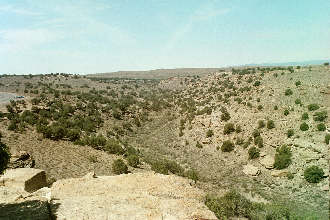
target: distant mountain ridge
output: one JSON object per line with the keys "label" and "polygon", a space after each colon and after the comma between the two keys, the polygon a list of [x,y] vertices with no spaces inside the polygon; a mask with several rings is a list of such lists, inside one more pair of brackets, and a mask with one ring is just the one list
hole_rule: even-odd
{"label": "distant mountain ridge", "polygon": [[[325,59],[323,60],[312,60],[304,61],[286,62],[281,62],[269,63],[251,64],[247,64],[241,66],[288,66],[305,65],[320,65],[326,62],[329,62],[330,60],[330,59]],[[240,66],[242,65],[237,65]]]}
{"label": "distant mountain ridge", "polygon": [[308,65],[321,65],[326,62],[330,62],[330,59],[325,59],[323,60],[311,60],[305,61],[285,62],[271,63],[249,64],[235,65],[229,66],[225,66],[214,68],[183,68],[163,69],[159,69],[140,71],[122,71],[99,73],[91,74],[87,75],[90,77],[109,78],[125,78],[146,79],[166,79],[172,77],[176,77],[178,76],[183,77],[199,75],[201,76],[216,72],[220,70],[229,70],[232,68],[255,67],[258,66],[295,66],[299,65],[303,66]]}

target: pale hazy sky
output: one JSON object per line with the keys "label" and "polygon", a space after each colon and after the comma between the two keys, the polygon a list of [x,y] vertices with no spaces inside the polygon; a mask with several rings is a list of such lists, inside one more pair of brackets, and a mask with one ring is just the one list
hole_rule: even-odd
{"label": "pale hazy sky", "polygon": [[59,72],[82,73],[107,72],[121,70],[145,70],[159,68],[198,67],[217,67],[253,63],[299,61],[330,58],[330,0],[189,0],[113,0],[0,0],[0,74],[18,74]]}

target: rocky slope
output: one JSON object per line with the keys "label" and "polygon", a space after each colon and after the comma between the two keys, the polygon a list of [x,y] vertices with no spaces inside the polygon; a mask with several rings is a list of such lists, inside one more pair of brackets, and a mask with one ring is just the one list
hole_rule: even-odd
{"label": "rocky slope", "polygon": [[[137,174],[128,174],[116,176],[102,176],[96,177],[92,172],[81,178],[63,179],[54,183],[51,188],[44,187],[37,191],[29,193],[22,188],[17,187],[21,184],[30,189],[37,185],[42,186],[45,182],[45,178],[41,178],[43,171],[27,168],[22,169],[10,170],[2,177],[3,184],[0,188],[0,218],[7,219],[48,219],[52,217],[58,219],[114,219],[118,220],[123,219],[172,219],[217,219],[214,215],[203,203],[204,193],[200,190],[192,186],[192,182],[186,179],[172,175],[163,175],[150,172]],[[26,173],[23,179],[21,173]],[[38,179],[39,181],[31,181],[31,179]]]}

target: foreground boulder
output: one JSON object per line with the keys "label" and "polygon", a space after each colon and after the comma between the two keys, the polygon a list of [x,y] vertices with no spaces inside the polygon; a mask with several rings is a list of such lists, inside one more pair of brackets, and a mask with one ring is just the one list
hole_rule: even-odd
{"label": "foreground boulder", "polygon": [[7,170],[5,174],[0,177],[0,219],[21,219],[46,220],[51,219],[48,200],[50,189],[46,187],[41,189],[40,188],[46,185],[46,179],[45,172],[41,170],[29,168],[18,168],[20,169]]}
{"label": "foreground boulder", "polygon": [[51,210],[53,215],[58,219],[114,219],[118,220],[125,219],[153,219],[216,219],[215,215],[204,205],[203,200],[204,195],[200,190],[190,185],[190,181],[180,177],[172,175],[165,175],[150,173],[138,173],[115,176],[105,176],[95,177],[95,175],[89,175],[82,178],[68,179],[60,180],[54,183],[51,189]]}
{"label": "foreground boulder", "polygon": [[10,169],[6,171],[4,175],[0,178],[0,186],[19,189],[20,190],[28,192],[33,192],[43,187],[47,186],[46,177],[45,171],[44,170],[29,168],[20,168],[16,169]]}

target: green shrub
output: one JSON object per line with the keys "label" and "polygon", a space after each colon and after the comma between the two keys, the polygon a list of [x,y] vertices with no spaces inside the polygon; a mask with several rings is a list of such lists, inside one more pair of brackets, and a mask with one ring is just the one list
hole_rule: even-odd
{"label": "green shrub", "polygon": [[199,179],[199,175],[197,171],[195,170],[188,170],[185,174],[185,175],[187,178],[192,180],[196,183]]}
{"label": "green shrub", "polygon": [[240,125],[236,125],[235,132],[238,133],[242,132],[242,129]]}
{"label": "green shrub", "polygon": [[215,213],[216,217],[219,219],[228,219],[232,217],[241,216],[247,217],[251,219],[254,208],[253,204],[249,200],[242,196],[237,192],[232,190],[221,197],[217,197],[208,195],[205,200],[205,204],[211,211]]}
{"label": "green shrub", "polygon": [[322,111],[320,112],[316,112],[314,115],[314,121],[318,121],[322,122],[328,117],[327,112],[328,111]]}
{"label": "green shrub", "polygon": [[326,127],[324,123],[319,123],[317,126],[318,131],[325,131],[326,129]]}
{"label": "green shrub", "polygon": [[122,115],[119,111],[115,109],[115,111],[114,109],[112,114],[115,119],[120,120],[121,120],[122,116]]}
{"label": "green shrub", "polygon": [[310,183],[316,183],[320,182],[323,177],[324,173],[323,169],[318,167],[314,165],[309,167],[304,171],[304,178]]}
{"label": "green shrub", "polygon": [[17,130],[18,126],[17,127],[17,122],[13,120],[11,120],[9,124],[7,129],[11,131],[13,131]]}
{"label": "green shrub", "polygon": [[88,145],[96,149],[104,149],[105,144],[106,146],[107,141],[105,137],[101,134],[97,135],[97,136],[94,134],[89,137],[86,136],[84,139],[84,142]]}
{"label": "green shrub", "polygon": [[108,140],[105,145],[103,149],[107,152],[111,154],[122,155],[126,152],[125,151],[121,145],[120,145],[119,141],[113,138],[112,138]]}
{"label": "green shrub", "polygon": [[235,147],[233,143],[229,140],[225,140],[227,141],[224,141],[221,147],[222,152],[231,152],[234,148]]}
{"label": "green shrub", "polygon": [[168,175],[168,169],[165,162],[163,161],[156,161],[157,162],[153,162],[151,165],[151,169],[157,173],[164,174],[164,175]]}
{"label": "green shrub", "polygon": [[278,110],[278,106],[276,104],[274,107],[274,110]]}
{"label": "green shrub", "polygon": [[260,84],[260,81],[255,81],[253,85],[253,86],[258,87],[256,86],[260,86],[261,82]]}
{"label": "green shrub", "polygon": [[260,148],[262,148],[264,146],[263,143],[263,138],[260,136],[256,136],[258,137],[255,137],[254,141],[255,145],[256,145]]}
{"label": "green shrub", "polygon": [[221,121],[227,121],[231,119],[229,118],[231,118],[229,113],[226,111],[227,112],[223,112],[221,116]]}
{"label": "green shrub", "polygon": [[241,145],[244,144],[244,139],[240,137],[239,136],[236,140],[235,144],[237,145]]}
{"label": "green shrub", "polygon": [[306,112],[302,114],[302,120],[307,120],[309,117],[308,113]]}
{"label": "green shrub", "polygon": [[235,128],[233,123],[227,123],[224,127],[224,132],[222,133],[226,134],[229,134],[235,131]]}
{"label": "green shrub", "polygon": [[67,133],[67,129],[65,127],[58,125],[52,125],[51,128],[50,126],[52,135],[51,139],[55,140],[59,140],[64,138],[65,137]]}
{"label": "green shrub", "polygon": [[307,106],[308,110],[310,111],[314,111],[319,109],[320,108],[318,104],[311,104]]}
{"label": "green shrub", "polygon": [[275,124],[273,120],[268,120],[267,123],[267,127],[268,129],[272,129],[275,128]]}
{"label": "green shrub", "polygon": [[303,104],[302,103],[301,99],[296,99],[295,102],[295,104],[299,105]]}
{"label": "green shrub", "polygon": [[206,137],[212,137],[214,134],[213,130],[209,129],[206,134]]}
{"label": "green shrub", "polygon": [[308,124],[304,122],[300,125],[300,130],[303,131],[307,131],[309,128]]}
{"label": "green shrub", "polygon": [[203,149],[203,145],[198,141],[197,140],[196,147],[201,149],[202,147]]}
{"label": "green shrub", "polygon": [[156,172],[159,173],[163,174],[168,175],[169,171],[170,172],[177,175],[182,176],[184,175],[184,170],[179,164],[174,161],[164,160],[159,160],[151,164],[151,169]]}
{"label": "green shrub", "polygon": [[284,145],[276,149],[275,159],[274,166],[277,169],[283,169],[288,167],[291,163],[291,158],[292,154],[290,148],[288,146]]}
{"label": "green shrub", "polygon": [[287,109],[284,110],[284,115],[287,116],[289,114],[289,110]]}
{"label": "green shrub", "polygon": [[254,159],[259,157],[260,155],[260,150],[255,147],[251,147],[248,151],[249,157],[249,159]]}
{"label": "green shrub", "polygon": [[330,143],[330,134],[326,134],[325,137],[325,143],[328,144]]}
{"label": "green shrub", "polygon": [[296,86],[300,86],[301,85],[301,81],[296,81],[295,84]]}
{"label": "green shrub", "polygon": [[289,138],[293,136],[294,134],[294,130],[293,129],[289,129],[287,132],[287,137]]}
{"label": "green shrub", "polygon": [[259,120],[258,123],[258,127],[259,129],[264,128],[266,124],[265,123],[263,120]]}
{"label": "green shrub", "polygon": [[263,108],[263,106],[262,105],[258,105],[257,108],[258,110],[262,110]]}
{"label": "green shrub", "polygon": [[287,177],[290,181],[291,180],[295,177],[294,176],[290,171],[287,175]]}
{"label": "green shrub", "polygon": [[258,129],[254,129],[253,133],[252,134],[253,137],[255,138],[259,136],[260,136],[260,131]]}
{"label": "green shrub", "polygon": [[139,157],[137,155],[133,154],[132,154],[128,156],[127,159],[129,165],[133,167],[138,167],[138,166],[140,163]]}
{"label": "green shrub", "polygon": [[0,174],[3,174],[4,170],[6,169],[8,164],[10,160],[10,156],[11,156],[8,148],[1,140],[0,138]]}
{"label": "green shrub", "polygon": [[128,173],[128,168],[127,166],[122,159],[118,159],[114,161],[112,165],[112,170],[115,174],[119,175],[120,174]]}
{"label": "green shrub", "polygon": [[81,132],[77,129],[70,129],[69,131],[68,129],[67,136],[69,139],[69,140],[73,142],[79,139],[80,137]]}
{"label": "green shrub", "polygon": [[285,92],[285,96],[289,96],[293,94],[292,90],[290,89],[286,89]]}

